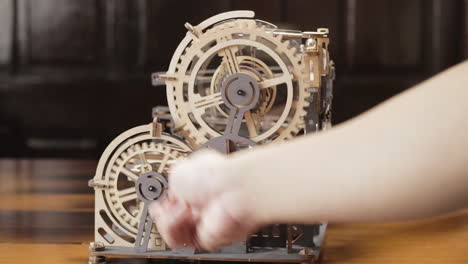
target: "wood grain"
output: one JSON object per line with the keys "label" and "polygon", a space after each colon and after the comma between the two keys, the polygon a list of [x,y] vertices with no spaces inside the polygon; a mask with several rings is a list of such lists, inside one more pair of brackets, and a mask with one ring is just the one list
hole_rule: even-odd
{"label": "wood grain", "polygon": [[[9,264],[24,263],[52,264],[57,263],[87,263],[88,253],[88,243],[93,240],[93,193],[83,193],[89,178],[93,177],[96,162],[87,160],[60,160],[40,159],[14,160],[0,160],[0,262]],[[396,263],[400,264],[409,263],[468,263],[468,209],[448,216],[423,221],[392,224],[331,224],[328,229],[322,263]],[[146,259],[113,259],[108,263],[147,263]]]}
{"label": "wood grain", "polygon": [[448,217],[408,223],[390,224],[331,224],[327,234],[324,263],[448,263],[468,263],[468,211],[463,211]]}

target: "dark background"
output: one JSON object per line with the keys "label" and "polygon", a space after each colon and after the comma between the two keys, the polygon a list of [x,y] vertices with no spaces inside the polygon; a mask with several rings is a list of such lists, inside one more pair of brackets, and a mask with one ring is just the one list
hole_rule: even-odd
{"label": "dark background", "polygon": [[337,67],[337,76],[334,103],[334,123],[342,122],[438,72],[468,57],[468,1],[458,0],[335,0],[323,1],[313,0],[208,0],[204,1],[142,0],[0,0],[0,156],[19,157],[97,157],[112,138],[127,129],[150,121],[152,106],[166,104],[165,88],[150,86],[150,72],[166,70],[173,52],[186,31],[183,24],[189,22],[194,25],[211,16],[224,11],[243,9],[255,10],[257,18],[282,26],[314,31],[317,27],[329,27],[331,34],[331,51]]}

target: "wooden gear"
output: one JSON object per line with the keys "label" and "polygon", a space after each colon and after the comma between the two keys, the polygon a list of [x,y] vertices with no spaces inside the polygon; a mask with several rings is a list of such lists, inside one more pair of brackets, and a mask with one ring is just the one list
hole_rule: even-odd
{"label": "wooden gear", "polygon": [[[95,176],[90,182],[96,193],[95,230],[95,240],[90,247],[90,257],[96,264],[105,260],[104,256],[158,258],[182,258],[187,259],[274,262],[311,262],[318,258],[326,224],[308,226],[292,225],[275,225],[265,228],[243,242],[214,253],[195,252],[190,250],[175,251],[168,248],[152,223],[147,211],[149,203],[164,198],[171,164],[200,148],[207,147],[226,153],[257,145],[280,142],[301,134],[322,130],[330,125],[331,115],[332,83],[334,76],[334,66],[328,54],[328,29],[320,29],[316,32],[281,30],[269,23],[254,19],[253,11],[233,11],[214,16],[195,26],[185,24],[188,31],[173,55],[168,71],[163,74],[153,74],[153,84],[157,85],[161,79],[165,81],[170,115],[157,113],[153,123],[133,128],[121,134],[107,147],[100,159]],[[164,117],[169,120],[170,131],[179,135],[163,133],[165,127],[157,120]]]}
{"label": "wooden gear", "polygon": [[[134,247],[141,221],[144,204],[138,197],[135,185],[141,175],[153,171],[167,177],[170,164],[190,152],[191,148],[182,141],[169,135],[163,134],[155,135],[153,123],[133,128],[123,133],[113,140],[103,153],[98,164],[96,174],[89,184],[95,191],[95,241],[107,245],[127,247]],[[154,227],[150,237],[148,248],[162,250],[166,249],[165,244]]]}
{"label": "wooden gear", "polygon": [[[237,19],[209,27],[202,24],[195,27],[190,26],[189,31],[175,52],[167,73],[160,77],[166,81],[169,106],[176,125],[176,131],[188,139],[192,145],[198,146],[213,138],[220,136],[225,128],[212,127],[209,120],[218,116],[206,112],[210,110],[220,110],[224,104],[219,89],[213,89],[219,82],[220,76],[219,72],[227,72],[226,77],[231,74],[241,72],[249,75],[258,80],[258,84],[265,94],[276,94],[276,89],[285,89],[285,95],[282,102],[278,102],[279,114],[275,120],[261,122],[272,107],[273,99],[260,98],[259,107],[262,111],[246,111],[245,116],[245,124],[249,135],[244,136],[256,142],[279,141],[289,139],[298,134],[304,125],[302,118],[306,115],[305,107],[310,103],[306,100],[310,95],[307,68],[302,62],[299,43],[283,40],[282,35],[272,33],[277,27],[261,21],[250,19]],[[215,76],[206,73],[206,67],[211,66],[217,57],[222,59],[216,66]],[[269,64],[277,68],[277,74],[272,72],[267,64],[255,57],[255,53],[262,53],[265,61],[272,60]],[[212,80],[212,82],[204,83],[201,78]],[[245,17],[254,13],[241,12]],[[243,56],[237,56],[241,51]]]}

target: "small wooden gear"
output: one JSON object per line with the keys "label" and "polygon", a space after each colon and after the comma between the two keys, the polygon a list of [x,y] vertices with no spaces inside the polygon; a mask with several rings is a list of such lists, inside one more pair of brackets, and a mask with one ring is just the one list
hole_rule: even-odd
{"label": "small wooden gear", "polygon": [[[136,185],[141,176],[150,173],[156,173],[167,179],[169,168],[173,162],[191,152],[191,148],[181,140],[167,134],[153,135],[154,124],[149,124],[130,129],[114,139],[106,149],[100,159],[96,174],[90,184],[96,190],[95,231],[96,242],[101,242],[107,245],[133,247],[137,237],[144,209],[144,202],[138,196]],[[153,227],[148,247],[156,249],[166,249],[164,242]],[[162,196],[166,188],[159,189]]]}

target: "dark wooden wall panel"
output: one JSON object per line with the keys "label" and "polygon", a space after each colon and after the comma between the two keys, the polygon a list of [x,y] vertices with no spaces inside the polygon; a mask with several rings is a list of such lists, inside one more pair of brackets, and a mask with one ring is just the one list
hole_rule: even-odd
{"label": "dark wooden wall panel", "polygon": [[[151,87],[150,72],[166,70],[174,51],[186,32],[185,21],[195,25],[213,15],[230,10],[254,10],[257,18],[271,22],[282,28],[314,30],[318,27],[329,27],[331,34],[331,54],[337,65],[337,77],[334,96],[334,123],[343,122],[432,75],[468,57],[468,2],[464,0],[328,0],[214,0],[192,1],[162,0],[0,0],[0,146],[0,155],[50,155],[40,150],[28,149],[27,142],[32,138],[68,139],[88,137],[100,142],[99,146],[89,152],[97,155],[116,134],[136,125],[150,122],[151,107],[166,103],[164,87]],[[68,155],[57,149],[57,155]],[[70,150],[71,154],[82,150]]]}
{"label": "dark wooden wall panel", "polygon": [[104,14],[98,14],[97,4],[97,0],[30,0],[27,6],[30,20],[29,21],[27,31],[30,35],[29,40],[30,56],[31,62],[42,62],[44,63],[53,61],[72,62],[90,62],[96,60],[101,50],[99,39],[99,32],[98,15],[102,16]]}
{"label": "dark wooden wall panel", "polygon": [[460,50],[458,48],[462,41],[462,34],[458,33],[463,29],[461,22],[463,18],[463,7],[462,3],[467,1],[451,0],[433,0],[425,2],[428,5],[429,13],[426,18],[426,22],[428,33],[428,40],[425,44],[429,49],[426,53],[426,63],[429,72],[436,73],[457,62],[461,56]]}
{"label": "dark wooden wall panel", "polygon": [[12,22],[13,22],[13,0],[2,0],[0,3],[0,66],[4,65],[8,65],[10,63],[11,55],[12,50],[11,50],[13,42],[12,43],[13,31],[12,33],[13,26]]}
{"label": "dark wooden wall panel", "polygon": [[464,2],[461,6],[460,11],[461,9],[461,17],[462,23],[461,21],[462,26],[461,31],[460,30],[463,39],[461,43],[461,51],[463,55],[463,58],[468,59],[468,1],[464,1]]}
{"label": "dark wooden wall panel", "polygon": [[17,120],[17,125],[29,129],[24,133],[31,136],[38,133],[44,136],[67,138],[82,135],[95,135],[100,134],[104,136],[115,135],[123,130],[139,124],[149,123],[151,119],[151,106],[165,104],[165,97],[161,90],[153,87],[147,82],[132,80],[134,81],[122,81],[118,83],[106,82],[80,82],[68,84],[66,89],[62,84],[50,84],[46,87],[39,85],[33,85],[20,89],[13,90],[7,93],[0,93],[1,98],[5,99],[0,109],[3,114],[7,113],[11,117]]}
{"label": "dark wooden wall panel", "polygon": [[147,63],[151,69],[165,70],[168,66],[173,53],[185,35],[186,31],[184,24],[188,22],[193,25],[196,25],[209,17],[229,10],[230,1],[226,0],[185,1],[184,2],[169,0],[164,0],[160,1],[146,1],[147,23],[147,47],[146,45]]}
{"label": "dark wooden wall panel", "polygon": [[[291,28],[295,29],[299,29],[303,31],[315,31],[317,28],[322,27],[329,28],[330,32],[330,50],[336,63],[340,65],[343,63],[342,56],[343,45],[342,38],[343,19],[341,14],[343,5],[343,1],[337,0],[322,1],[318,0],[293,0],[287,2],[284,12],[286,12],[285,22],[290,23]],[[302,14],[308,14],[306,15],[300,15]]]}
{"label": "dark wooden wall panel", "polygon": [[146,56],[146,43],[145,42],[147,38],[145,14],[146,9],[140,4],[147,0],[115,0],[112,2],[115,6],[115,12],[107,12],[109,15],[114,14],[113,23],[109,23],[109,26],[115,28],[114,39],[109,41],[114,45],[112,58],[115,60],[110,64],[120,66],[120,70],[129,72],[141,70]]}
{"label": "dark wooden wall panel", "polygon": [[350,10],[354,10],[354,21],[355,25],[348,25],[351,31],[347,34],[356,34],[353,38],[355,42],[351,45],[353,49],[348,51],[351,56],[349,63],[351,67],[358,71],[365,71],[372,72],[377,70],[398,69],[404,70],[411,69],[418,69],[421,65],[422,31],[423,9],[422,0],[402,0],[386,1],[358,0],[360,1],[349,1],[356,5]]}
{"label": "dark wooden wall panel", "polygon": [[126,73],[141,70],[146,58],[146,44],[147,35],[146,14],[147,10],[146,5],[146,0],[106,0],[103,8],[105,15],[102,19],[105,25],[105,60],[107,65],[107,69],[115,73]]}
{"label": "dark wooden wall panel", "polygon": [[282,0],[254,0],[256,1],[248,0],[232,0],[231,5],[231,10],[253,10],[256,14],[256,18],[267,21],[274,24],[278,24],[280,22],[284,22],[285,14],[286,1]]}

